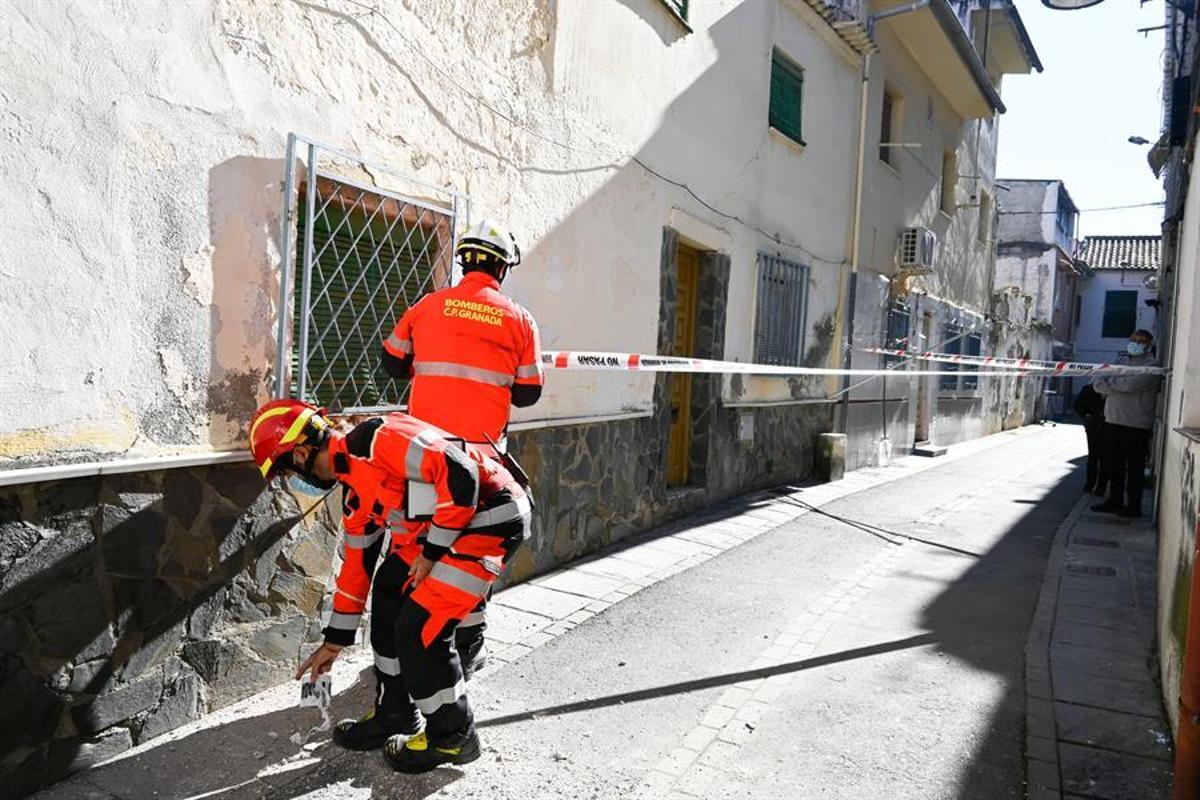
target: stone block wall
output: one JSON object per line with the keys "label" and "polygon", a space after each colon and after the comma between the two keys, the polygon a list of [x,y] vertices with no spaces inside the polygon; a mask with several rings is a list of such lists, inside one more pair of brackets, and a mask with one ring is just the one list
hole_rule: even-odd
{"label": "stone block wall", "polygon": [[76,479],[10,488],[0,493],[0,690],[7,699],[0,712],[0,797],[19,797],[48,782],[120,752],[262,688],[288,679],[304,640],[316,637],[336,540],[328,508],[318,507],[306,518],[290,493],[266,488],[253,466],[236,465]]}

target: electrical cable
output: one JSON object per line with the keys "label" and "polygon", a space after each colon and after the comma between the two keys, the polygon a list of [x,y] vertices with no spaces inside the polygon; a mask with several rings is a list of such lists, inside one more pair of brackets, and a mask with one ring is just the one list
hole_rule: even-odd
{"label": "electrical cable", "polygon": [[[1077,213],[1095,212],[1102,211],[1119,210],[1166,205],[1164,201],[1153,201],[1144,203],[1125,205],[1076,209]],[[1001,215],[1057,215],[1060,211],[1055,210],[1051,211],[1003,211],[997,212]]]}

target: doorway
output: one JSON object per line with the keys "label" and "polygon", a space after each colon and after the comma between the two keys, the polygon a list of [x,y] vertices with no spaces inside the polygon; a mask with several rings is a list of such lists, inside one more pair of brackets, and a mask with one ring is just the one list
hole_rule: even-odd
{"label": "doorway", "polygon": [[[669,398],[671,420],[669,434],[666,479],[669,488],[685,486],[689,483],[692,434],[692,418],[691,414],[693,375],[686,373],[671,374]],[[674,336],[669,355],[692,358],[695,353],[699,274],[699,251],[678,243],[676,255],[677,270]]]}

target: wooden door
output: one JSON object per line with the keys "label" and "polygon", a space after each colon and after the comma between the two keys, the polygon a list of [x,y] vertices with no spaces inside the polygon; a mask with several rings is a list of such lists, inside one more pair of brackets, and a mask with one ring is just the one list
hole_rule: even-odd
{"label": "wooden door", "polygon": [[[692,375],[684,373],[671,374],[670,393],[671,425],[669,434],[668,457],[666,480],[669,487],[683,486],[688,483],[691,436],[691,403]],[[696,325],[699,269],[699,255],[697,251],[680,244],[677,251],[677,284],[674,341],[669,355],[688,357],[694,356]]]}

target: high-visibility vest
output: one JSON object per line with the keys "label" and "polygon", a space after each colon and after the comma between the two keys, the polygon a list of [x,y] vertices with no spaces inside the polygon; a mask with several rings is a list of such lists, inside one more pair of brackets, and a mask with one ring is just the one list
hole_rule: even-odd
{"label": "high-visibility vest", "polygon": [[[530,500],[506,468],[469,444],[464,451],[442,431],[407,414],[395,413],[366,420],[347,434],[332,433],[329,448],[333,469],[343,489],[343,562],[336,580],[331,619],[325,630],[326,640],[341,644],[352,643],[368,596],[375,564],[379,555],[398,550],[410,558],[424,551],[449,549],[465,530],[501,523],[528,513]],[[405,495],[418,484],[424,485],[436,499],[423,519],[414,519]],[[497,507],[487,502],[506,489],[513,501]]]}
{"label": "high-visibility vest", "polygon": [[500,292],[498,281],[481,271],[467,273],[456,286],[428,294],[407,310],[383,346],[387,352],[398,358],[412,357],[413,380],[408,408],[409,413],[472,443],[486,443],[486,436],[499,443],[509,420],[513,384],[541,386],[544,379],[537,326],[529,312]]}

